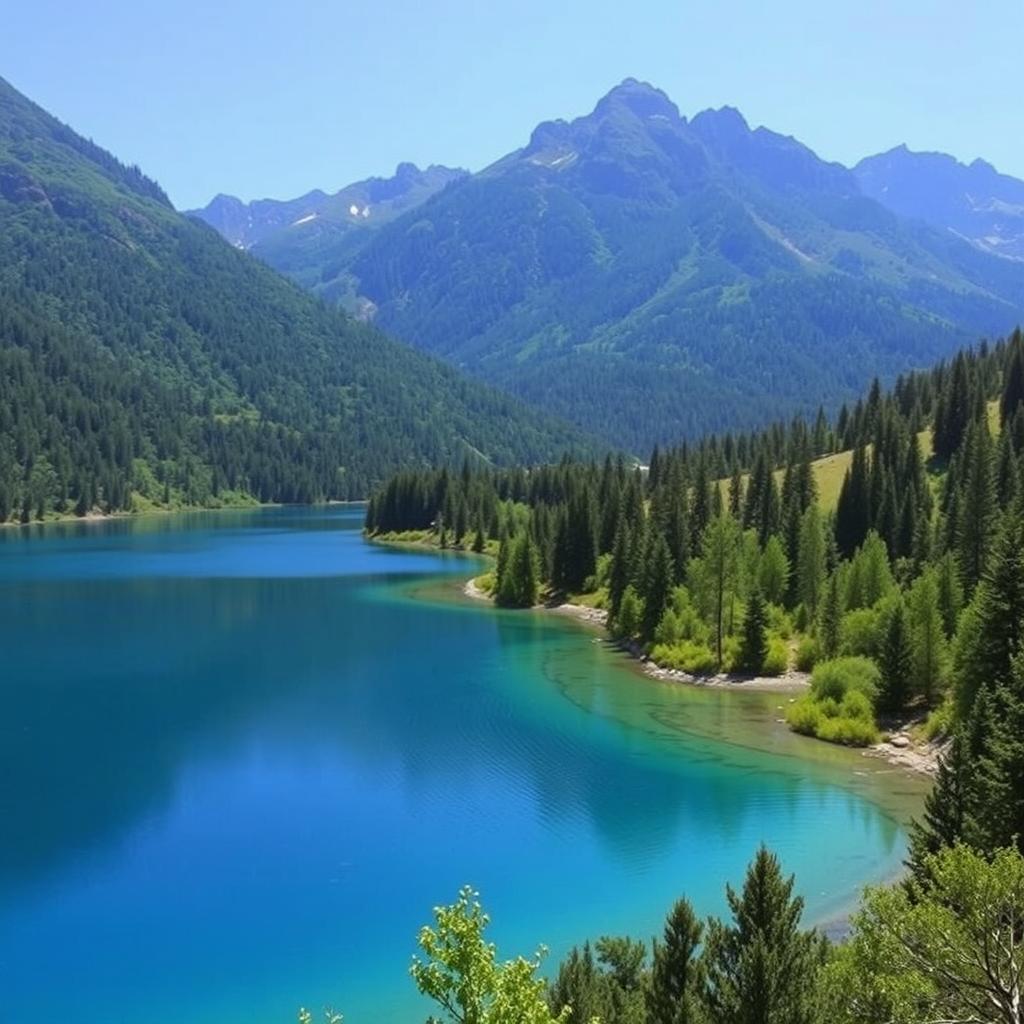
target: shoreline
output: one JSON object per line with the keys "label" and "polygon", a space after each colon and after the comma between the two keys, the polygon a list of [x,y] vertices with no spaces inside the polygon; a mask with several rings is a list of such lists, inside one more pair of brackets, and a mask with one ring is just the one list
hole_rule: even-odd
{"label": "shoreline", "polygon": [[[810,684],[810,673],[790,669],[779,677],[750,676],[722,673],[711,676],[697,676],[678,670],[661,667],[641,653],[636,645],[619,645],[620,649],[632,658],[645,676],[658,681],[700,688],[710,688],[740,692],[764,692],[790,696],[806,692]],[[896,769],[919,775],[931,776],[935,774],[943,748],[942,744],[916,742],[904,728],[878,743],[859,749],[862,756],[882,761]],[[607,624],[607,611],[569,602],[536,604],[535,609],[568,616],[587,625],[605,628]],[[475,577],[464,581],[461,592],[468,598],[493,604],[493,599],[478,586]],[[410,546],[430,548],[430,544],[413,542]]]}
{"label": "shoreline", "polygon": [[[198,505],[173,508],[150,508],[134,511],[99,512],[91,511],[81,516],[74,513],[59,514],[51,518],[22,522],[9,520],[0,522],[0,529],[19,529],[79,523],[94,523],[141,519],[149,517],[203,513],[250,511],[288,507],[290,503],[253,501],[249,503],[210,506]],[[347,500],[333,500],[309,504],[295,503],[294,507],[323,507],[361,505],[366,504],[365,499]]]}

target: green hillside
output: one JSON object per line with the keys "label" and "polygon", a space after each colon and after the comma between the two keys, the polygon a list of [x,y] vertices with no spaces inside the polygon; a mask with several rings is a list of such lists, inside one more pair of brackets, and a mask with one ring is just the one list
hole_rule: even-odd
{"label": "green hillside", "polygon": [[242,500],[287,501],[357,498],[398,467],[461,461],[530,462],[590,446],[576,430],[534,412],[318,302],[205,227],[175,212],[158,185],[58,122],[0,79],[0,519],[45,517],[54,513]]}
{"label": "green hillside", "polygon": [[821,160],[798,141],[748,126],[736,110],[707,111],[688,121],[662,92],[629,80],[603,98],[589,116],[539,125],[526,145],[478,174],[462,180],[367,237],[359,251],[309,253],[268,251],[265,257],[301,280],[374,312],[375,322],[399,337],[635,452],[712,431],[745,429],[856,398],[876,374],[884,381],[934,362],[977,337],[1005,333],[1024,317],[1024,265],[980,251],[949,232],[906,220],[863,195],[852,172]]}

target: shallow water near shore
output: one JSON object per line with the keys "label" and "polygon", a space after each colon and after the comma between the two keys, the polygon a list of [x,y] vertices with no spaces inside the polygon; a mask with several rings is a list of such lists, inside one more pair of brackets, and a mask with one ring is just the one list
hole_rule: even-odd
{"label": "shallow water near shore", "polygon": [[52,1017],[82,1024],[224,1024],[294,1020],[298,1006],[337,1006],[348,1024],[406,1024],[427,1016],[406,973],[418,926],[467,881],[481,891],[504,956],[550,946],[552,965],[572,943],[607,932],[651,936],[673,898],[686,893],[702,913],[724,911],[723,883],[738,883],[758,843],[767,842],[797,876],[810,919],[826,922],[850,907],[863,883],[891,878],[905,853],[904,824],[927,785],[869,758],[791,735],[778,721],[786,696],[696,689],[647,679],[589,628],[546,612],[500,612],[460,597],[460,582],[474,567],[462,556],[385,549],[363,542],[359,507],[224,512],[30,528],[0,533],[0,631],[4,654],[0,727],[0,1015],[5,1021]]}

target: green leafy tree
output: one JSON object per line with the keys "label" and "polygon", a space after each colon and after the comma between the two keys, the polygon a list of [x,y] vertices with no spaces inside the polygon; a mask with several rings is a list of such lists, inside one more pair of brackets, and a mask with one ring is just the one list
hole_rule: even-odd
{"label": "green leafy tree", "polygon": [[834,659],[840,651],[842,611],[840,603],[838,574],[833,573],[827,583],[817,626],[817,633],[820,657],[824,660]]}
{"label": "green leafy tree", "polygon": [[781,539],[778,535],[772,535],[768,540],[761,555],[758,568],[757,581],[764,598],[769,602],[775,604],[782,604],[788,591],[791,566]]}
{"label": "green leafy tree", "polygon": [[621,639],[628,641],[636,637],[641,628],[643,619],[643,604],[632,585],[628,585],[623,595],[618,614],[612,622],[613,633]]}
{"label": "green leafy tree", "polygon": [[726,894],[733,920],[730,925],[713,918],[708,925],[703,958],[704,973],[703,1004],[709,1024],[814,1024],[817,1020],[817,977],[825,958],[825,942],[814,932],[800,929],[804,901],[793,895],[794,879],[783,877],[778,859],[762,846],[748,870],[741,894],[727,886]]}
{"label": "green leafy tree", "polygon": [[489,922],[474,891],[464,886],[454,904],[434,908],[435,924],[422,927],[418,942],[423,955],[414,957],[410,972],[420,992],[438,1004],[444,1016],[430,1018],[430,1024],[446,1021],[452,1024],[561,1024],[569,1019],[571,1010],[566,1007],[556,1014],[550,1009],[545,994],[545,982],[537,976],[545,951],[541,948],[531,959],[520,957],[500,963],[494,944],[485,939],[484,932]]}
{"label": "green leafy tree", "polygon": [[816,503],[812,503],[803,514],[800,523],[799,546],[797,571],[799,596],[805,607],[808,616],[813,620],[817,615],[826,578],[826,544],[823,525],[819,508]]}
{"label": "green leafy tree", "polygon": [[935,570],[929,569],[916,579],[909,592],[907,601],[912,660],[912,679],[914,692],[922,696],[928,705],[933,705],[947,678],[949,661],[948,648],[939,602],[939,589]]}
{"label": "green leafy tree", "polygon": [[927,859],[927,881],[911,881],[908,885],[870,889],[860,912],[852,919],[853,934],[824,974],[825,1010],[822,1019],[837,1024],[1020,1024],[1022,1017],[1022,979],[1024,975],[1024,860],[1016,850],[998,850],[991,859],[960,844]]}
{"label": "green leafy tree", "polygon": [[726,628],[726,615],[735,596],[739,573],[739,551],[740,531],[737,523],[726,513],[711,520],[701,542],[702,561],[710,590],[716,659],[719,666],[724,662],[723,652]]}

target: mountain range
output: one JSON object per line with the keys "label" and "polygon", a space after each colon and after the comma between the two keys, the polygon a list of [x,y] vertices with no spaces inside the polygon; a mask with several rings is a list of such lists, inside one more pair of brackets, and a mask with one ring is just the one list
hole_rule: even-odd
{"label": "mountain range", "polygon": [[[866,160],[853,170],[825,161],[796,139],[751,126],[728,106],[686,119],[663,91],[630,78],[601,99],[588,116],[539,124],[526,144],[475,175],[451,172],[440,188],[410,190],[407,209],[392,208],[373,230],[325,232],[311,201],[286,204],[289,222],[250,242],[251,252],[301,283],[420,348],[630,451],[712,430],[744,428],[855,397],[875,374],[885,379],[932,362],[979,335],[1002,334],[1024,317],[1024,262],[1019,262],[1019,183],[976,165],[899,151]],[[215,223],[216,209],[198,214]]]}
{"label": "mountain range", "polygon": [[366,497],[380,479],[402,466],[476,460],[515,463],[552,459],[567,450],[596,450],[576,429],[537,412],[325,304],[174,208],[156,182],[75,133],[0,79],[0,520],[41,518],[60,511],[117,510],[171,504],[206,504],[245,497],[279,501]]}

